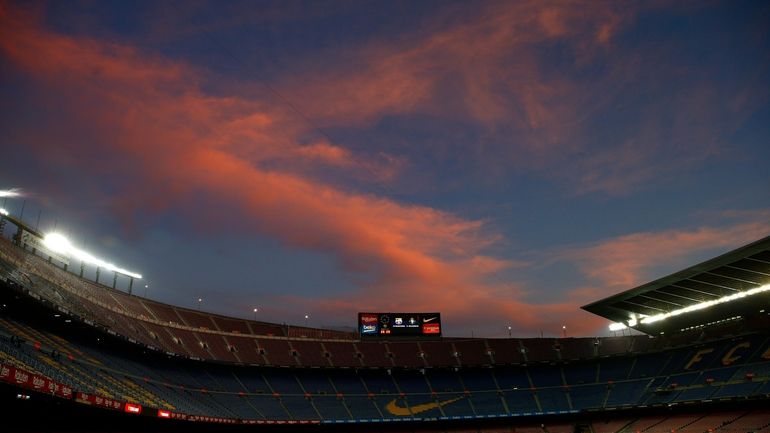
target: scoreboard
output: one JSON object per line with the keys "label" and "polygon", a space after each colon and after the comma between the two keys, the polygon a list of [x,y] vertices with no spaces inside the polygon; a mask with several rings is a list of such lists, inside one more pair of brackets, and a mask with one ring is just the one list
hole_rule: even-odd
{"label": "scoreboard", "polygon": [[362,337],[388,337],[411,336],[418,337],[422,336],[437,337],[441,335],[441,319],[439,313],[358,313],[358,331]]}

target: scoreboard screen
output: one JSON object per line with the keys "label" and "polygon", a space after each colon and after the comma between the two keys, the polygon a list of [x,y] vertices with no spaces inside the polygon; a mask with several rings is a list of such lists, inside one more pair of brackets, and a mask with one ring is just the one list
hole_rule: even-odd
{"label": "scoreboard screen", "polygon": [[437,337],[441,335],[441,319],[439,313],[358,313],[358,331],[362,337],[379,337],[422,336]]}

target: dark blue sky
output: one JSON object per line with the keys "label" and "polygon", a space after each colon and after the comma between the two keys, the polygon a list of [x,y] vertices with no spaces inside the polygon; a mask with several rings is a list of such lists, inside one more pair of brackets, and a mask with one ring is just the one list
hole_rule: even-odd
{"label": "dark blue sky", "polygon": [[144,275],[151,298],[193,308],[201,296],[206,310],[248,318],[256,306],[264,320],[310,325],[351,327],[359,310],[441,310],[448,335],[504,336],[511,325],[519,335],[560,334],[563,323],[572,335],[604,333],[607,323],[579,310],[579,306],[656,278],[770,234],[770,5],[766,2],[427,2],[186,2],[165,0],[148,2],[0,2],[0,145],[0,188],[22,187],[26,197],[8,200],[6,208],[17,215],[25,199],[25,219],[34,223],[40,211],[42,231],[65,231],[77,245]]}

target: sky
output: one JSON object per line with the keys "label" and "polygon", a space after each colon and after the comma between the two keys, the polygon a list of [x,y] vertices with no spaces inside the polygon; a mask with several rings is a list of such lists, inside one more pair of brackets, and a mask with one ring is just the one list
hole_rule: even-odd
{"label": "sky", "polygon": [[441,312],[445,335],[499,337],[548,335],[606,335],[608,322],[581,310],[580,306],[654,280],[770,234],[770,4],[766,1],[281,1],[0,1],[0,188],[20,188],[24,195],[6,200],[3,207],[43,231],[65,233],[77,246],[144,276],[134,292],[163,302],[239,317],[299,325],[354,326],[357,311]]}

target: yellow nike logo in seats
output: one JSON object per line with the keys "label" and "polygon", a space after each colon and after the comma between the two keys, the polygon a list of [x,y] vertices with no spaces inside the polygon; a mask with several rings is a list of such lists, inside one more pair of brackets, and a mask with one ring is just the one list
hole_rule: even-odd
{"label": "yellow nike logo in seats", "polygon": [[409,407],[402,407],[397,404],[397,399],[394,399],[386,405],[385,409],[392,415],[401,416],[408,416],[420,413],[447,405],[457,401],[463,398],[462,396],[459,397],[442,401],[420,404]]}

